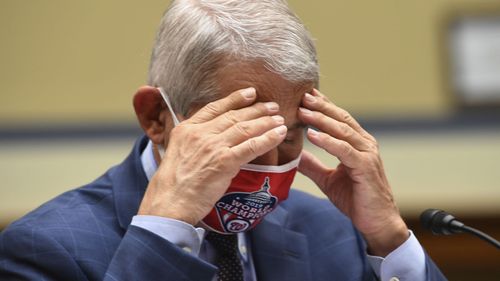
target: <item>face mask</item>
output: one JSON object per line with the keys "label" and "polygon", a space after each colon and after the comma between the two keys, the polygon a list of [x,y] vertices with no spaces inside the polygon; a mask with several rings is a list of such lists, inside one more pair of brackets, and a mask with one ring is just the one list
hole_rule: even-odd
{"label": "face mask", "polygon": [[[296,159],[283,165],[277,166],[250,164],[241,165],[239,173],[233,179],[225,194],[217,201],[214,207],[210,212],[200,223],[209,230],[224,234],[232,234],[247,231],[255,227],[262,219],[266,215],[275,209],[279,203],[287,199],[290,188],[297,170],[300,159],[300,155]],[[179,123],[168,98],[163,89],[159,88],[160,92],[168,107],[174,121],[175,126]],[[164,150],[161,146],[159,150],[163,159]]]}

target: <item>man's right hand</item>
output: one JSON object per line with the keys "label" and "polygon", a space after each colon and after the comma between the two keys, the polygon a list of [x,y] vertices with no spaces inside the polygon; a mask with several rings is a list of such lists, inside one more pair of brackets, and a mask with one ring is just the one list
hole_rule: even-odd
{"label": "man's right hand", "polygon": [[278,115],[279,109],[278,104],[273,102],[261,103],[255,103],[256,93],[254,88],[248,88],[234,92],[226,97],[210,103],[203,107],[190,118],[182,122],[170,132],[168,145],[164,158],[148,186],[139,210],[138,214],[160,216],[180,220],[190,224],[195,225],[208,214],[216,202],[225,193],[231,181],[240,170],[240,166],[271,150],[282,142],[286,135],[287,130],[282,116]]}

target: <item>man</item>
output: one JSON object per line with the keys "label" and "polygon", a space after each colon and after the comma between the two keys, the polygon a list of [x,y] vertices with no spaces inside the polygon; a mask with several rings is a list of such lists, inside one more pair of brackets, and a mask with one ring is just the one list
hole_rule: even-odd
{"label": "man", "polygon": [[[247,1],[234,0],[174,1],[163,17],[152,56],[149,86],[140,87],[134,98],[134,108],[146,136],[140,138],[126,160],[89,185],[68,192],[43,205],[6,229],[0,238],[0,278],[9,280],[334,280],[444,280],[443,276],[424,252],[400,216],[383,169],[376,142],[346,111],[336,106],[318,91],[318,67],[313,42],[304,27],[282,0]],[[298,165],[299,171],[313,180],[330,200],[322,200],[288,188]],[[304,137],[342,162],[336,169],[327,167],[302,147]]]}

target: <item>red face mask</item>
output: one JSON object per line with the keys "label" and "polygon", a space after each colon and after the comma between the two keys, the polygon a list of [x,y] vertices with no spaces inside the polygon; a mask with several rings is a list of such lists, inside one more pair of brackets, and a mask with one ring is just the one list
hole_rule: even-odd
{"label": "red face mask", "polygon": [[[210,212],[200,223],[207,229],[223,234],[232,234],[247,231],[253,228],[261,221],[264,216],[268,214],[276,208],[278,204],[287,199],[300,159],[300,154],[296,159],[283,165],[277,166],[250,164],[242,165],[238,174],[233,178],[231,183],[224,195],[217,201],[214,207]],[[159,88],[160,92],[168,107],[173,119],[175,125],[180,124],[174,112],[169,100],[162,88]],[[164,153],[163,149],[159,149],[162,159]]]}
{"label": "red face mask", "polygon": [[300,159],[300,155],[298,158],[286,164],[279,166],[273,166],[249,164],[241,166],[238,174],[233,178],[231,183],[225,194],[217,201],[214,207],[208,215],[202,220],[201,224],[210,230],[223,234],[232,234],[247,231],[253,228],[261,221],[264,216],[268,214],[276,208],[278,204],[287,199],[291,185],[295,176]]}

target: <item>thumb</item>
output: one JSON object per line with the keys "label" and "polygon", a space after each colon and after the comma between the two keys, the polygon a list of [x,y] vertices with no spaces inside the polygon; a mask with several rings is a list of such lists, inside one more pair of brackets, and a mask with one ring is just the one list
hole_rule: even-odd
{"label": "thumb", "polygon": [[331,170],[325,165],[315,156],[307,150],[303,150],[302,153],[301,159],[299,163],[298,171],[304,175],[309,178],[321,189],[324,185],[326,177]]}

